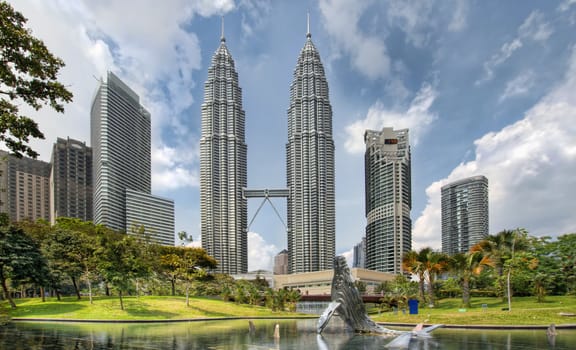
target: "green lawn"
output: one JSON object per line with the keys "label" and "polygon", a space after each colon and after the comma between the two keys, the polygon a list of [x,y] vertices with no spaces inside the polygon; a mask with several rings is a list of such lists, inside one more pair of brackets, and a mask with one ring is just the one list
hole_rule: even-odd
{"label": "green lawn", "polygon": [[273,312],[266,308],[248,305],[242,305],[205,298],[190,298],[190,307],[186,307],[185,297],[160,296],[147,296],[143,297],[124,297],[124,310],[121,310],[118,297],[95,297],[92,306],[87,298],[78,301],[75,297],[63,298],[61,302],[54,298],[50,298],[43,302],[39,298],[29,299],[16,299],[17,309],[7,311],[12,318],[43,318],[66,319],[97,320],[168,320],[223,317],[252,317],[273,316],[277,317],[298,316],[299,314],[284,312]]}
{"label": "green lawn", "polygon": [[[157,296],[137,297],[125,297],[125,310],[120,310],[119,298],[115,297],[98,297],[94,299],[94,304],[90,305],[88,299],[64,298],[61,302],[51,298],[44,302],[39,299],[16,299],[17,309],[8,310],[4,301],[2,307],[12,318],[30,318],[100,320],[170,320],[204,318],[233,317],[299,317],[303,314],[283,312],[273,312],[266,308],[247,305],[242,305],[205,298],[191,298],[189,307],[185,306],[185,297]],[[576,297],[572,296],[548,297],[544,303],[537,303],[535,297],[513,298],[512,311],[502,311],[508,305],[499,298],[473,298],[472,309],[460,310],[461,299],[442,299],[436,308],[420,307],[418,315],[388,312],[379,314],[371,309],[370,317],[378,322],[397,323],[417,323],[421,322],[432,323],[470,325],[523,325],[576,324],[576,317],[559,316],[559,313],[576,313]],[[482,304],[486,304],[487,308],[482,308]]]}
{"label": "green lawn", "polygon": [[[558,324],[576,324],[576,317],[559,316],[559,313],[576,313],[576,296],[549,296],[544,303],[537,303],[535,297],[512,298],[512,311],[501,310],[508,307],[507,302],[502,302],[502,298],[472,298],[472,308],[466,309],[460,309],[461,299],[444,299],[439,301],[439,305],[435,308],[419,307],[418,315],[410,315],[408,311],[404,315],[400,310],[396,315],[392,312],[376,313],[371,314],[371,318],[378,322],[399,323],[417,323],[421,322],[439,324],[478,325],[548,325],[552,323]],[[483,309],[482,304],[488,306]]]}

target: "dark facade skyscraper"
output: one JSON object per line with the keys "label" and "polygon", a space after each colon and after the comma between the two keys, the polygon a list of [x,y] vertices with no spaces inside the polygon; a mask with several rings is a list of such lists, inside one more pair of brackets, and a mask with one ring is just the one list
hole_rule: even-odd
{"label": "dark facade skyscraper", "polygon": [[108,72],[106,81],[102,81],[97,92],[92,105],[91,118],[91,143],[93,150],[94,207],[94,223],[102,224],[116,230],[126,230],[126,189],[147,193],[151,192],[151,126],[150,114],[140,103],[138,95],[111,72]]}
{"label": "dark facade skyscraper", "polygon": [[201,217],[201,235],[202,245],[210,255],[218,261],[218,272],[233,274],[246,273],[248,269],[247,238],[247,201],[243,196],[242,191],[247,185],[247,146],[245,142],[245,115],[242,105],[242,92],[238,82],[238,78],[233,59],[226,45],[225,39],[222,34],[220,45],[213,56],[204,90],[204,101],[202,105],[202,128],[200,144],[200,195]]}
{"label": "dark facade skyscraper", "polygon": [[57,217],[67,217],[78,218],[84,221],[93,221],[92,171],[92,149],[83,142],[68,138],[67,139],[59,138],[53,146],[51,161],[52,161],[52,170],[50,176],[50,184],[51,188],[50,193],[51,212],[50,217],[52,223],[54,223]]}
{"label": "dark facade skyscraper", "polygon": [[312,42],[310,33],[308,31],[306,42],[299,55],[290,88],[290,104],[288,110],[288,142],[286,146],[287,166],[287,185],[290,193],[287,206],[288,230],[289,273],[298,273],[332,269],[335,252],[335,203],[334,146],[332,135],[332,110],[329,100],[328,85],[319,53]]}
{"label": "dark facade skyscraper", "polygon": [[364,137],[366,146],[365,159],[365,192],[367,225],[366,230],[366,269],[394,273],[401,273],[402,255],[411,250],[411,220],[410,216],[411,204],[411,158],[408,133],[408,129],[396,130],[389,128],[383,128],[382,131],[367,130]]}
{"label": "dark facade skyscraper", "polygon": [[441,187],[441,207],[442,229],[442,252],[450,255],[468,252],[471,247],[488,236],[489,232],[488,191],[488,179],[483,176],[472,176]]}

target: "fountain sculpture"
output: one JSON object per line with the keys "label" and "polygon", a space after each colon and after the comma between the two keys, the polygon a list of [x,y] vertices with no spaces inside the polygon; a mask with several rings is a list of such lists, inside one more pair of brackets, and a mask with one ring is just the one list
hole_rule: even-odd
{"label": "fountain sculpture", "polygon": [[421,323],[411,332],[393,330],[380,326],[368,317],[361,295],[356,287],[345,258],[342,256],[336,256],[334,263],[334,276],[332,281],[331,294],[331,302],[318,320],[317,331],[320,335],[327,325],[331,317],[336,313],[344,320],[346,324],[356,332],[361,333],[374,333],[386,336],[398,337],[387,346],[395,347],[392,343],[399,344],[408,343],[412,335],[423,337],[430,337],[429,333],[443,325],[433,325],[425,328]]}

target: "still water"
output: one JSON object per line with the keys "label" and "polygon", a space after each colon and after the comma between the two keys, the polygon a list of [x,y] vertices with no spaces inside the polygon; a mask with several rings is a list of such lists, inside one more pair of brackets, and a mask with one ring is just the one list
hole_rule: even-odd
{"label": "still water", "polygon": [[[392,339],[371,335],[358,335],[348,331],[341,321],[332,319],[320,337],[316,333],[316,319],[308,320],[254,320],[255,330],[251,334],[247,320],[170,323],[124,324],[113,324],[83,323],[79,324],[59,323],[16,322],[0,328],[0,349],[13,350],[27,349],[76,350],[90,349],[94,350],[107,349],[210,349],[229,350],[284,349],[306,350],[311,349],[331,350],[354,349],[383,349]],[[439,329],[432,332],[432,338],[410,340],[409,349],[420,349],[424,350],[437,349],[519,349],[523,350],[540,349],[576,349],[576,330],[558,330],[558,335],[553,339],[548,339],[545,330],[524,330],[520,331],[496,330],[467,330]],[[274,338],[275,324],[279,324],[280,338]]]}

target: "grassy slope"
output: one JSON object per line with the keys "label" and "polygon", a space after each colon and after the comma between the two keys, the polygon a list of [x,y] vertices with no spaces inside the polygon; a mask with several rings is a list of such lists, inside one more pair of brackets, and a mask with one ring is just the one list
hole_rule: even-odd
{"label": "grassy slope", "polygon": [[84,298],[79,301],[74,298],[64,298],[60,301],[50,297],[44,304],[39,298],[16,300],[17,309],[9,311],[11,317],[26,318],[47,318],[93,320],[170,320],[219,317],[250,316],[254,317],[263,316],[294,316],[298,314],[273,312],[266,308],[247,305],[237,305],[233,303],[227,303],[217,300],[202,298],[190,298],[190,307],[186,306],[185,297],[167,297],[145,296],[147,297],[124,297],[124,310],[120,309],[119,299],[115,297],[102,297],[94,298],[94,302],[91,306],[88,299]]}
{"label": "grassy slope", "polygon": [[[421,322],[443,324],[476,325],[548,325],[552,323],[559,324],[576,324],[576,317],[559,316],[559,313],[576,313],[576,297],[570,296],[549,296],[544,303],[537,303],[535,297],[513,298],[512,305],[512,311],[505,311],[501,308],[507,308],[508,304],[499,298],[472,298],[472,307],[463,312],[460,311],[461,299],[447,299],[441,300],[436,308],[419,308],[419,315],[403,314],[399,312],[395,315],[391,312],[370,315],[376,322],[405,323],[416,323]],[[481,304],[486,304],[487,308],[483,309]]]}
{"label": "grassy slope", "polygon": [[[265,316],[270,317],[299,316],[300,314],[281,312],[273,312],[265,308],[247,305],[242,305],[203,298],[190,298],[190,307],[186,307],[184,297],[164,297],[147,296],[138,298],[134,297],[125,297],[125,311],[120,310],[118,297],[99,297],[94,299],[94,304],[90,305],[87,299],[64,298],[61,302],[50,298],[44,303],[39,299],[23,299],[17,300],[18,309],[9,311],[10,317],[97,320],[168,320],[221,317],[252,317]],[[464,312],[459,311],[460,299],[442,299],[437,308],[420,307],[418,315],[405,315],[400,312],[396,315],[390,312],[380,314],[374,313],[370,315],[375,321],[397,323],[417,323],[421,322],[432,323],[473,325],[474,324],[501,325],[548,325],[552,323],[559,324],[576,324],[576,317],[559,316],[560,312],[576,313],[576,297],[548,297],[544,303],[536,303],[534,297],[513,298],[512,311],[502,311],[508,305],[497,298],[474,298],[472,307]],[[487,309],[482,309],[481,304],[487,304]]]}

